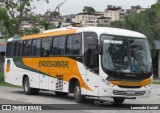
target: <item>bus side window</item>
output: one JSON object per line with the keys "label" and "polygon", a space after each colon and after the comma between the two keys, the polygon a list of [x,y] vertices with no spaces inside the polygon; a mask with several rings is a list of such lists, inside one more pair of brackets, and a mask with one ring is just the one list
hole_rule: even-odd
{"label": "bus side window", "polygon": [[72,35],[68,36],[67,40],[67,44],[66,55],[80,55],[81,53],[81,35],[77,34],[76,35]]}
{"label": "bus side window", "polygon": [[59,37],[58,50],[58,55],[65,55],[65,48],[66,40],[66,36],[61,36]]}
{"label": "bus side window", "polygon": [[46,57],[51,55],[51,49],[52,41],[52,37],[47,37],[49,38],[42,38],[42,42],[41,51],[41,56],[46,56]]}
{"label": "bus side window", "polygon": [[32,48],[31,55],[34,56],[39,56],[40,55],[40,51],[39,47],[40,49],[41,40],[39,39],[35,39],[37,40],[33,40],[32,43]]}
{"label": "bus side window", "polygon": [[54,37],[53,42],[52,55],[58,55],[58,42],[59,44],[58,38],[60,37]]}
{"label": "bus side window", "polygon": [[7,48],[6,57],[11,57],[12,55],[11,54],[12,50],[11,52],[12,46],[12,42],[8,42],[7,44]]}
{"label": "bus side window", "polygon": [[17,47],[17,56],[21,56],[22,52],[22,43],[23,45],[22,41],[19,41]]}
{"label": "bus side window", "polygon": [[52,55],[65,55],[65,48],[66,40],[66,36],[61,36],[57,37],[54,37],[53,44]]}
{"label": "bus side window", "polygon": [[73,55],[80,55],[81,51],[81,35],[76,35],[74,36],[73,49]]}
{"label": "bus side window", "polygon": [[24,42],[23,40],[23,45],[22,52],[22,56],[26,56],[27,43],[26,39]]}
{"label": "bus side window", "polygon": [[18,50],[17,52],[18,48],[18,41],[15,42],[14,52],[14,56],[15,58],[18,54]]}
{"label": "bus side window", "polygon": [[30,56],[31,54],[31,40],[27,40],[26,45],[26,53],[25,54],[26,56]]}
{"label": "bus side window", "polygon": [[72,51],[73,46],[74,36],[72,35],[70,36],[68,36],[67,40],[67,44],[66,55],[72,55],[73,53],[73,49]]}

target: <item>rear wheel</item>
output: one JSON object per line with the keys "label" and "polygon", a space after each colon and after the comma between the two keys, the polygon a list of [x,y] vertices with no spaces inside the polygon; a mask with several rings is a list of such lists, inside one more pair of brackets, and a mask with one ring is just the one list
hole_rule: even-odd
{"label": "rear wheel", "polygon": [[54,93],[58,96],[66,96],[70,93],[62,92],[54,91],[56,92]]}
{"label": "rear wheel", "polygon": [[23,88],[26,95],[30,95],[37,94],[39,93],[39,89],[32,88],[30,87],[29,78],[27,76],[24,80],[23,84]]}
{"label": "rear wheel", "polygon": [[79,83],[78,80],[75,84],[74,91],[74,98],[77,103],[83,103],[85,100],[85,95],[81,95],[81,88]]}
{"label": "rear wheel", "polygon": [[114,103],[123,103],[125,99],[126,98],[120,97],[113,97]]}

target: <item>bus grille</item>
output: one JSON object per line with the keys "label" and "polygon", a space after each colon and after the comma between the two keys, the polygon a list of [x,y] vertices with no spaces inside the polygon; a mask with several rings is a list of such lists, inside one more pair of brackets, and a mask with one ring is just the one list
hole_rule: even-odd
{"label": "bus grille", "polygon": [[128,94],[126,93],[128,92],[124,91],[113,90],[113,94],[116,95],[120,95],[133,96],[141,96],[145,94],[147,92],[145,91],[135,91],[135,94]]}
{"label": "bus grille", "polygon": [[143,86],[127,86],[117,85],[121,88],[141,88]]}
{"label": "bus grille", "polygon": [[56,85],[56,90],[62,91],[63,89],[63,75],[56,75],[57,80]]}

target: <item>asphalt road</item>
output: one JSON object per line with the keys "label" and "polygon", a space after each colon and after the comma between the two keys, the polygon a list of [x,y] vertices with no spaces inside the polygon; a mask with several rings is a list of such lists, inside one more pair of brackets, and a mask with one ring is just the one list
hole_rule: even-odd
{"label": "asphalt road", "polygon": [[[149,98],[139,98],[135,100],[125,100],[123,104],[121,105],[116,105],[114,104],[112,99],[110,98],[95,98],[91,97],[87,98],[86,102],[82,104],[78,104],[74,101],[73,96],[72,94],[69,95],[65,97],[57,97],[53,91],[40,91],[39,95],[25,95],[22,88],[18,88],[4,87],[0,86],[0,104],[24,104],[22,105],[29,104],[44,104],[50,109],[54,109],[54,111],[52,110],[48,110],[46,111],[45,112],[49,112],[70,113],[72,112],[81,113],[85,112],[106,113],[106,111],[109,111],[111,113],[123,113],[134,112],[132,113],[139,112],[144,112],[144,110],[122,110],[130,107],[130,105],[143,104],[160,104],[160,85],[152,85],[152,90],[151,97]],[[145,110],[146,113],[156,113],[160,112],[159,110]],[[44,112],[44,111],[23,111],[24,112]],[[11,112],[9,111],[4,111],[7,112]],[[21,111],[17,111],[20,112],[22,113],[22,111]],[[54,105],[49,105],[52,104]]]}

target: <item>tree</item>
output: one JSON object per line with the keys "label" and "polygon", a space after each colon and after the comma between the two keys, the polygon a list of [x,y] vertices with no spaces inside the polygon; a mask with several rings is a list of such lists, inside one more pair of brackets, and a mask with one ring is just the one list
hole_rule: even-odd
{"label": "tree", "polygon": [[158,1],[155,3],[160,3],[160,0],[156,0]]}
{"label": "tree", "polygon": [[[32,10],[30,3],[34,1],[32,0],[0,0],[0,6],[1,4],[0,11],[0,20],[3,21],[4,25],[6,29],[10,35],[10,36],[19,35],[23,35],[23,33],[21,29],[20,30],[20,25],[21,23],[24,19],[30,10],[31,8]],[[49,0],[44,0],[47,2],[49,2]]]}
{"label": "tree", "polygon": [[160,39],[160,31],[159,33],[160,27],[160,4],[158,3],[155,4],[151,6],[151,8],[146,10],[146,11],[139,13],[131,15],[126,16],[124,20],[124,22],[118,21],[113,22],[112,21],[111,26],[115,27],[119,27],[132,30],[140,32],[146,35],[148,38],[151,44],[152,42],[153,44],[153,40],[158,39]]}
{"label": "tree", "polygon": [[137,4],[136,9],[141,9],[141,7],[142,6],[138,5]]}
{"label": "tree", "polygon": [[72,23],[72,19],[70,18],[66,18],[66,22],[68,23]]}
{"label": "tree", "polygon": [[83,12],[85,13],[94,14],[96,12],[94,8],[88,6],[84,6]]}
{"label": "tree", "polygon": [[59,15],[59,12],[55,11],[53,12],[51,12],[51,17],[56,18],[54,17],[59,17],[60,13]]}

